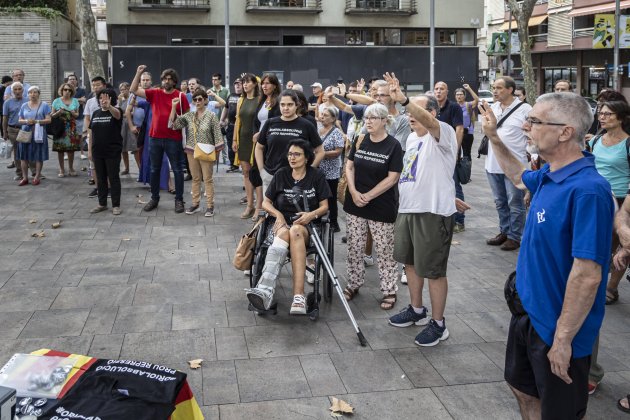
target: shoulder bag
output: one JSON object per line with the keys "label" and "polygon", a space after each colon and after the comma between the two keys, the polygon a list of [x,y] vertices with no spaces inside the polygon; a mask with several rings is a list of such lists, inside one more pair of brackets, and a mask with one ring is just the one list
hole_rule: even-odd
{"label": "shoulder bag", "polygon": [[[483,155],[488,155],[488,147],[489,141],[488,137],[484,135],[479,146],[478,151],[478,159]],[[499,121],[497,124],[497,129],[501,127],[504,121],[525,102],[521,102],[518,104],[503,117]]]}
{"label": "shoulder bag", "polygon": [[249,232],[242,236],[236,248],[233,260],[233,266],[238,270],[242,271],[251,269],[257,233],[262,223],[266,219],[260,218]]}
{"label": "shoulder bag", "polygon": [[[343,205],[345,202],[345,197],[347,189],[347,181],[345,173],[345,166],[347,162],[347,158],[343,161],[342,169],[342,173],[338,183],[337,190],[337,200]],[[357,138],[355,151],[358,150],[364,138],[366,137],[364,133]]]}
{"label": "shoulder bag", "polygon": [[[33,130],[28,130],[28,131],[20,129],[17,135],[16,140],[17,142],[22,143],[30,143],[32,139],[33,135]],[[35,114],[35,120],[37,117],[37,115],[41,106],[41,100],[39,104]]]}

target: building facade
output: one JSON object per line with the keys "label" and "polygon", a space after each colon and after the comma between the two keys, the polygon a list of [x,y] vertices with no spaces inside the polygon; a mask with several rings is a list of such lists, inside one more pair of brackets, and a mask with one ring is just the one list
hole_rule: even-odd
{"label": "building facade", "polygon": [[[613,87],[613,48],[595,49],[593,39],[596,14],[615,14],[615,0],[538,0],[529,22],[530,42],[532,49],[532,59],[537,82],[538,94],[552,91],[555,81],[562,79],[570,80],[575,92],[585,96],[594,97],[604,87]],[[487,14],[487,22],[486,39],[480,39],[480,44],[484,42],[487,53],[494,34],[511,30],[516,34],[517,26],[514,20],[510,23],[510,14],[503,0],[486,0]],[[620,85],[616,87],[630,98],[630,74],[628,64],[630,60],[630,50],[622,48],[620,52],[620,62],[619,75]],[[491,54],[488,58],[488,74],[505,74],[507,54]],[[511,75],[517,79],[517,83],[522,80],[520,58],[520,54],[510,56],[514,66]],[[630,0],[621,0],[621,15],[630,15]]]}
{"label": "building facade", "polygon": [[[229,5],[230,75],[232,79],[246,70],[259,74],[266,71],[278,71],[284,81],[290,80],[307,85],[316,81],[325,85],[336,81],[340,77],[347,81],[381,76],[385,71],[394,71],[410,90],[420,91],[430,89],[429,42],[430,13],[428,0],[230,0]],[[225,47],[225,0],[107,0],[108,37],[111,45],[111,71],[114,83],[130,80],[139,64],[146,64],[154,74],[167,67],[174,67],[183,78],[196,77],[209,84],[211,73],[224,73]],[[477,28],[483,24],[483,0],[438,0],[436,4],[435,24],[436,30],[435,78],[459,86],[464,82],[476,85],[478,68]]]}

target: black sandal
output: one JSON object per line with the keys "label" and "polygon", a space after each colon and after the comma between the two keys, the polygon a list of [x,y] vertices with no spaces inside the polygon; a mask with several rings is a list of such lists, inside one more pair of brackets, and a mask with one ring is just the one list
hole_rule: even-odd
{"label": "black sandal", "polygon": [[343,294],[346,300],[346,301],[350,301],[359,293],[359,289],[353,289],[349,286],[348,286],[343,290]]}
{"label": "black sandal", "polygon": [[[624,398],[617,400],[617,408],[622,411],[626,413],[630,414],[630,408],[627,408],[622,405],[621,402],[623,399]],[[625,398],[630,406],[630,394],[628,394]]]}
{"label": "black sandal", "polygon": [[384,295],[381,301],[380,305],[381,309],[386,310],[392,310],[397,300],[397,297],[395,293],[393,294]]}

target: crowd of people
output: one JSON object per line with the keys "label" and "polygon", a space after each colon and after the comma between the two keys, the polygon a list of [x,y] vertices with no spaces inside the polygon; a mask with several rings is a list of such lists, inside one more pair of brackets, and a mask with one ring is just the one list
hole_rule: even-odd
{"label": "crowd of people", "polygon": [[[121,176],[130,175],[129,153],[139,168],[138,181],[150,184],[151,198],[144,211],[157,209],[162,189],[174,193],[175,213],[215,215],[213,168],[219,158],[229,165],[226,172],[242,174],[245,196],[239,201],[245,208],[238,218],[257,221],[263,209],[273,220],[272,239],[258,284],[246,292],[254,308],[267,311],[274,301],[276,278],[290,253],[293,279],[291,314],[306,314],[305,282],[310,282],[306,250],[310,236],[305,226],[328,214],[333,232],[341,232],[338,201],[346,216],[347,268],[344,298],[352,301],[365,283],[365,267],[374,264],[373,247],[377,255],[382,310],[392,310],[397,302],[398,281],[410,289],[410,303],[387,321],[394,327],[424,326],[413,339],[418,346],[435,346],[450,336],[444,316],[448,292],[447,270],[452,236],[466,230],[464,188],[470,177],[475,121],[480,120],[488,143],[484,167],[497,210],[499,233],[485,242],[508,252],[520,249],[516,271],[506,283],[507,304],[512,313],[507,344],[505,378],[515,394],[524,418],[583,418],[589,394],[595,392],[605,373],[597,362],[598,336],[606,306],[619,300],[618,286],[630,261],[630,201],[626,199],[630,182],[630,105],[621,93],[608,89],[601,91],[595,116],[585,100],[572,93],[570,81],[558,80],[554,93],[544,94],[528,105],[526,92],[509,77],[498,77],[492,85],[494,104],[482,103],[472,88],[465,84],[455,90],[451,101],[447,84],[440,81],[428,93],[407,97],[394,73],[380,79],[327,86],[315,81],[308,99],[301,85],[289,80],[284,87],[275,74],[244,73],[233,81],[232,91],[222,85],[222,75],[213,73],[209,89],[195,76],[182,81],[174,69],[162,70],[157,87],[145,65],[140,65],[131,83],[121,83],[116,91],[103,77],[93,77],[89,96],[72,74],[61,84],[51,105],[41,100],[39,88],[24,81],[24,72],[18,68],[2,80],[2,137],[13,144],[15,176],[19,186],[41,184],[43,163],[49,159],[49,135],[58,158],[58,178],[77,176],[74,154],[87,152],[91,170],[92,197],[99,197],[93,214],[107,210],[110,196],[113,215],[121,215]],[[297,213],[291,202],[296,185],[307,195],[311,211]],[[191,180],[192,204],[184,207],[184,181]],[[423,304],[424,279],[428,281],[431,315]],[[627,397],[617,403],[622,411],[630,412]]]}

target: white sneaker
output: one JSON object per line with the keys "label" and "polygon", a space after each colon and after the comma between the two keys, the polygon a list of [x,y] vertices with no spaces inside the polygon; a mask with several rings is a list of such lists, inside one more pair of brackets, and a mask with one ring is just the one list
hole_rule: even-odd
{"label": "white sneaker", "polygon": [[81,152],[80,159],[82,160],[86,160],[87,158],[87,156],[82,153]]}
{"label": "white sneaker", "polygon": [[64,160],[68,160],[68,155],[66,154],[64,154]]}
{"label": "white sneaker", "polygon": [[401,275],[400,280],[402,284],[408,284],[408,282],[407,277],[405,272],[403,271]]}
{"label": "white sneaker", "polygon": [[243,273],[245,277],[246,277],[250,276],[251,272],[251,270],[244,270]]}
{"label": "white sneaker", "polygon": [[305,315],[306,313],[306,300],[304,296],[302,295],[294,295],[293,300],[290,311],[291,316],[292,315]]}
{"label": "white sneaker", "polygon": [[364,260],[364,264],[366,267],[373,266],[374,264],[374,260],[373,256],[369,255],[364,255],[363,260]]}

